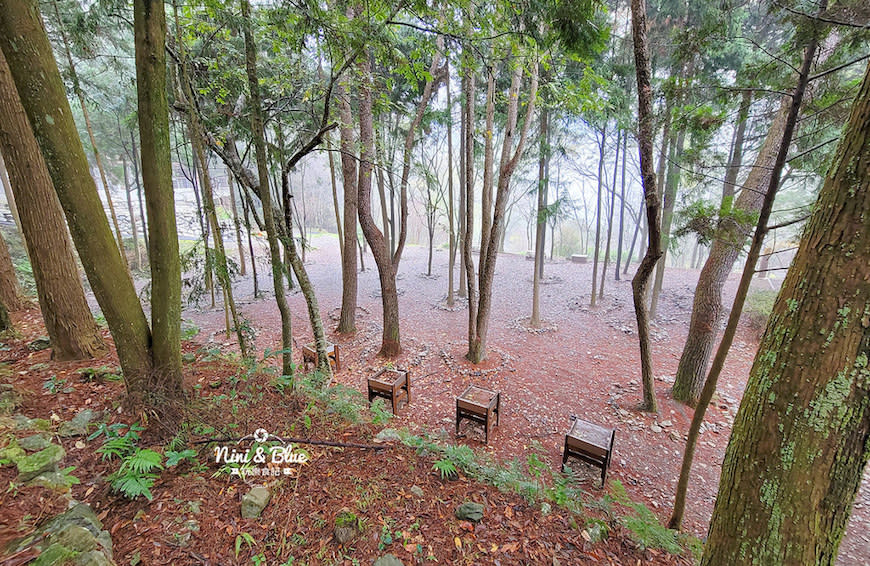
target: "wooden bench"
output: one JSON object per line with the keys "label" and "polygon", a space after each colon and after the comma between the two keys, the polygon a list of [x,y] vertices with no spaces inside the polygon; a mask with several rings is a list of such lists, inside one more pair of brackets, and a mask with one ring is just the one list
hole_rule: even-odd
{"label": "wooden bench", "polygon": [[[311,364],[316,368],[318,362],[315,342],[302,347],[303,366],[303,370],[307,371],[308,365]],[[326,346],[327,357],[334,373],[340,371],[340,363],[339,346],[327,341]]]}
{"label": "wooden bench", "polygon": [[573,456],[594,466],[601,468],[601,479],[603,488],[606,477],[606,473],[610,463],[615,435],[615,429],[606,428],[586,421],[576,417],[572,426],[566,435],[562,461],[563,468],[569,457]]}
{"label": "wooden bench", "polygon": [[408,406],[411,402],[410,370],[387,368],[383,368],[374,375],[368,378],[368,398],[370,403],[376,397],[381,397],[391,402],[393,414],[397,414],[397,408],[398,402],[404,393]]}
{"label": "wooden bench", "polygon": [[587,255],[579,254],[575,254],[571,256],[571,262],[574,263],[578,263],[583,264],[588,263],[589,256]]}
{"label": "wooden bench", "polygon": [[471,385],[456,400],[456,433],[459,434],[459,426],[462,419],[470,420],[484,425],[485,431],[485,440],[487,444],[490,427],[494,424],[498,426],[500,414],[500,392],[494,391]]}

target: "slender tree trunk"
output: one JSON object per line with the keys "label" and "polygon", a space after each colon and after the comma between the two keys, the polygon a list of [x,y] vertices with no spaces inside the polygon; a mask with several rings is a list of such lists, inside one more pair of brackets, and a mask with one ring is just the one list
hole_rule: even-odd
{"label": "slender tree trunk", "polygon": [[447,102],[447,141],[448,179],[448,273],[448,289],[446,303],[448,308],[452,308],[455,303],[454,276],[457,246],[456,240],[454,186],[453,153],[453,126],[452,113],[453,109],[450,82],[450,75],[449,58],[445,56],[445,82]]}
{"label": "slender tree trunk", "polygon": [[[626,133],[623,137],[622,166],[621,177],[621,193],[618,237],[617,250],[617,258],[615,270],[615,280],[619,282],[620,276],[624,231],[624,218],[626,202],[626,164],[627,144],[628,134]],[[630,254],[627,261],[630,264]]]}
{"label": "slender tree trunk", "polygon": [[291,195],[289,185],[289,170],[285,168],[282,172],[282,194],[284,207],[285,239],[289,254],[290,262],[306,302],[310,322],[314,338],[317,357],[317,371],[326,376],[331,376],[332,372],[327,352],[325,333],[315,292],[312,284],[304,267],[304,263],[297,252],[293,235],[293,218],[291,206]]}
{"label": "slender tree trunk", "polygon": [[45,163],[19,98],[5,59],[0,51],[0,113],[4,118],[0,123],[0,149],[9,159],[10,184],[20,208],[22,230],[30,258],[42,315],[53,350],[53,358],[58,361],[84,359],[103,356],[107,350],[86,300],[66,222]]}
{"label": "slender tree trunk", "polygon": [[245,231],[247,235],[247,242],[249,253],[252,274],[254,299],[258,298],[260,294],[256,264],[256,259],[254,250],[251,224],[249,210],[249,204],[246,198],[242,195],[242,208]]}
{"label": "slender tree trunk", "polygon": [[599,145],[599,152],[597,182],[596,217],[596,229],[593,262],[592,284],[591,293],[590,306],[594,308],[596,306],[598,279],[597,280],[600,247],[601,225],[601,205],[602,197],[603,175],[606,133],[606,124],[601,131],[601,139]]}
{"label": "slender tree trunk", "polygon": [[[23,234],[21,222],[8,173],[2,152],[0,154],[0,182],[3,186],[5,196],[13,218],[19,233]],[[3,66],[6,67],[5,61]]]}
{"label": "slender tree trunk", "polygon": [[[866,74],[849,123],[796,257],[785,280],[755,362],[725,458],[722,480],[702,564],[721,564],[740,556],[763,564],[834,564],[868,457],[867,443],[870,438],[870,391],[866,377],[870,343],[867,320],[868,280],[863,275],[870,257],[867,216],[870,205],[870,181],[867,174],[870,120],[870,81]],[[819,325],[830,334],[820,336]],[[739,523],[740,531],[727,531]]]}
{"label": "slender tree trunk", "polygon": [[745,183],[745,187],[731,205],[723,204],[723,213],[708,258],[701,271],[695,292],[688,336],[681,356],[672,390],[674,398],[693,406],[697,403],[703,387],[709,360],[712,354],[722,315],[722,290],[730,272],[742,249],[752,225],[744,219],[758,213],[761,209],[791,106],[789,98],[784,97]]}
{"label": "slender tree trunk", "polygon": [[546,226],[546,211],[548,196],[547,162],[549,158],[548,136],[549,132],[549,110],[545,103],[541,107],[540,120],[540,133],[539,168],[536,233],[535,248],[535,258],[533,270],[533,289],[532,312],[529,325],[533,328],[539,328],[541,324],[540,309],[540,281],[542,277],[544,234]]}
{"label": "slender tree trunk", "polygon": [[661,292],[670,242],[670,235],[676,198],[681,176],[678,161],[683,150],[685,139],[685,130],[681,129],[671,146],[663,203],[661,236],[662,240],[662,256],[657,265],[650,306],[650,318],[655,319],[659,297]]}
{"label": "slender tree trunk", "polygon": [[[809,41],[780,139],[776,151],[776,156],[769,174],[767,187],[750,247],[723,337],[713,361],[709,376],[704,384],[699,404],[695,411],[688,437],[676,493],[674,511],[669,523],[676,528],[680,527],[684,511],[686,494],[693,456],[703,417],[715,391],[728,351],[732,345],[747,294],[768,228],[768,223],[793,134],[817,46],[815,33]],[[767,372],[774,373],[776,365],[770,359],[765,359],[760,363],[765,366],[763,377],[767,378]],[[790,337],[777,339],[781,343],[788,342]],[[788,331],[781,335],[778,327],[775,334],[787,337]],[[820,11],[824,11],[827,2],[823,1]],[[765,401],[772,403],[776,401],[775,396]],[[799,286],[803,287],[805,281],[800,281]],[[756,366],[761,358],[756,357]],[[863,120],[866,127],[867,121],[866,116]],[[864,180],[870,179],[865,173]],[[790,407],[785,414],[792,412]],[[867,137],[866,128],[863,137]],[[819,251],[820,256],[827,255]],[[790,312],[794,306],[789,305]],[[737,431],[736,426],[731,434]],[[811,461],[816,456],[810,456]]]}
{"label": "slender tree trunk", "polygon": [[136,186],[140,220],[146,254],[150,264],[150,245],[149,241],[147,217],[144,205],[144,201],[139,172],[139,154],[134,132],[131,128],[130,132],[132,148],[133,174]]}
{"label": "slender tree trunk", "polygon": [[467,272],[465,256],[465,244],[467,209],[467,153],[466,148],[468,123],[466,110],[468,81],[470,72],[465,60],[464,47],[463,56],[460,91],[460,162],[458,216],[458,237],[457,246],[460,257],[460,263],[458,289],[458,297],[463,298],[468,296]]}
{"label": "slender tree trunk", "polygon": [[276,301],[281,317],[282,347],[282,375],[293,376],[292,349],[291,315],[284,291],[281,257],[273,211],[269,179],[261,101],[256,65],[256,48],[254,43],[250,12],[249,0],[241,0],[246,60],[246,69],[250,99],[252,129],[255,147],[259,185],[259,195],[263,210],[263,219],[266,230],[270,253],[273,284]]}
{"label": "slender tree trunk", "polygon": [[336,229],[340,254],[342,258],[345,252],[344,247],[344,243],[341,215],[337,190],[336,169],[333,151],[330,143],[327,152],[329,165],[333,204],[333,208],[336,225]]}
{"label": "slender tree trunk", "polygon": [[132,190],[129,179],[128,167],[126,157],[122,159],[126,198],[134,247],[136,260],[136,267],[139,272],[143,269],[141,251],[139,244],[137,225],[135,217],[131,194]]}
{"label": "slender tree trunk", "polygon": [[[480,242],[481,258],[483,258],[483,252],[488,246],[488,240],[491,230],[492,221],[494,165],[494,138],[495,90],[495,69],[486,69],[487,81],[485,116],[483,186],[481,196],[481,237]],[[472,114],[469,128],[474,128],[474,118]]]}
{"label": "slender tree trunk", "polygon": [[35,2],[0,4],[0,43],[32,128],[48,167],[55,189],[67,216],[71,232],[92,288],[111,329],[128,389],[134,390],[151,371],[150,347],[151,335],[147,321],[112,234],[84,153],[66,96],[65,90]]}
{"label": "slender tree trunk", "polygon": [[608,224],[603,266],[600,283],[599,296],[604,297],[604,288],[609,259],[610,253],[611,243],[613,228],[613,220],[615,204],[616,186],[616,181],[618,174],[618,168],[620,152],[621,131],[617,130],[616,151],[613,173],[613,179],[610,193],[611,199],[608,214]]}
{"label": "slender tree trunk", "polygon": [[54,0],[53,5],[57,24],[68,63],[73,89],[79,101],[92,149],[95,162],[97,166],[109,210],[113,224],[121,256],[128,270],[129,266],[124,245],[123,237],[115,210],[101,155],[98,149],[84,94],[81,88],[65,31],[65,26],[61,19],[58,8],[58,1]]}
{"label": "slender tree trunk", "polygon": [[241,224],[237,209],[237,205],[235,195],[235,189],[233,181],[233,174],[228,167],[226,172],[233,222],[239,256],[240,274],[242,277],[246,276],[246,262],[244,246],[241,231]]}
{"label": "slender tree trunk", "polygon": [[472,254],[474,207],[474,135],[475,95],[475,77],[470,45],[464,44],[462,53],[463,78],[462,76],[464,98],[462,122],[463,126],[463,179],[460,199],[464,207],[459,208],[464,214],[462,230],[462,256],[464,267],[463,272],[465,276],[465,289],[468,302],[468,333],[469,351],[466,357],[472,359],[472,346],[475,342],[477,334],[476,324],[479,303],[476,284],[474,260]]}
{"label": "slender tree trunk", "polygon": [[[342,307],[337,331],[341,333],[352,333],[356,331],[355,320],[357,306],[358,284],[356,249],[358,242],[357,234],[358,196],[357,168],[353,122],[349,94],[343,84],[338,82],[336,92],[339,101],[340,123],[340,139],[343,193],[344,251],[342,255]],[[362,249],[360,249],[360,261],[363,261]]]}
{"label": "slender tree trunk", "polygon": [[647,28],[645,0],[631,0],[632,26],[635,62],[638,90],[638,107],[639,119],[638,140],[649,236],[646,253],[632,281],[633,299],[638,329],[643,389],[643,401],[640,410],[657,413],[657,404],[655,395],[651,347],[649,333],[649,318],[646,302],[649,280],[655,266],[662,254],[661,248],[660,201],[653,164],[653,126],[651,72],[647,39]]}
{"label": "slender tree trunk", "polygon": [[[191,175],[190,179],[195,199],[197,220],[199,222],[204,249],[204,286],[210,297],[210,307],[215,309],[216,303],[216,298],[214,286],[214,270],[215,264],[211,247],[209,246],[211,229],[202,202],[199,185],[201,176],[200,171],[200,162],[193,156],[190,162]],[[193,133],[189,131],[187,137],[192,137]],[[180,157],[180,149],[176,149]]]}
{"label": "slender tree trunk", "polygon": [[[494,206],[490,232],[486,239],[487,247],[480,252],[479,283],[479,294],[475,324],[470,329],[473,333],[469,342],[469,349],[466,357],[473,363],[479,363],[485,359],[488,329],[492,297],[492,288],[498,251],[499,234],[503,227],[504,216],[510,188],[510,181],[522,154],[535,107],[538,83],[538,64],[536,59],[532,66],[529,94],[524,120],[515,149],[513,148],[518,118],[519,94],[523,73],[522,67],[518,65],[514,71],[508,96],[508,110]],[[474,301],[473,295],[469,292],[469,305]]]}
{"label": "slender tree trunk", "polygon": [[20,310],[25,306],[26,302],[22,294],[12,261],[9,250],[4,238],[0,234],[0,300],[4,305],[8,305],[7,309],[15,311]]}

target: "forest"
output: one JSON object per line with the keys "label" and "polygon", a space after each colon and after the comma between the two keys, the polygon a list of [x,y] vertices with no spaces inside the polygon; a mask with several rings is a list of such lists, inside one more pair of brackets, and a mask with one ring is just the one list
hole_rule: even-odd
{"label": "forest", "polygon": [[870,5],[861,0],[684,0],[579,0],[342,2],[301,0],[0,0],[0,540],[0,565],[205,564],[209,565],[446,564],[864,565],[870,562],[870,199]]}

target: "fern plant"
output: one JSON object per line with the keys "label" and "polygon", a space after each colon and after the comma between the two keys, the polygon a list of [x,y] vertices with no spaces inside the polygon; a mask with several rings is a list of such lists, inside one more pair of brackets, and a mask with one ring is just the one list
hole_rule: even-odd
{"label": "fern plant", "polygon": [[163,455],[155,451],[136,447],[132,453],[123,458],[119,470],[109,476],[113,490],[120,492],[127,498],[132,499],[143,496],[150,501],[154,498],[150,490],[159,475],[157,472],[163,470]]}

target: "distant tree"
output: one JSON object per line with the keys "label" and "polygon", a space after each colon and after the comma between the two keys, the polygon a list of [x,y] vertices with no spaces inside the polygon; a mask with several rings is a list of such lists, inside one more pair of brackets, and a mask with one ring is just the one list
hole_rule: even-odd
{"label": "distant tree", "polygon": [[5,238],[0,235],[0,298],[4,305],[9,305],[9,310],[19,310],[23,308],[25,301],[22,295],[20,287],[15,270]]}
{"label": "distant tree", "polygon": [[843,136],[795,258],[779,294],[758,351],[725,456],[719,490],[701,565],[748,563],[779,564],[835,564],[839,547],[870,452],[870,364],[870,280],[865,276],[870,257],[870,107],[870,69],[868,65]]}

